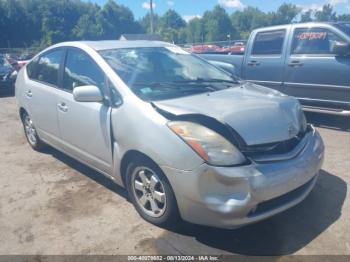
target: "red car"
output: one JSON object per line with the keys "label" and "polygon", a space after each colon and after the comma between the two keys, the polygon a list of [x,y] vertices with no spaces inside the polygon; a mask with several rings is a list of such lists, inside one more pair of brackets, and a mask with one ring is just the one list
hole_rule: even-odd
{"label": "red car", "polygon": [[23,54],[18,58],[17,63],[17,65],[19,69],[23,67],[23,66],[27,64],[34,55],[32,54]]}
{"label": "red car", "polygon": [[197,53],[201,53],[218,52],[220,49],[220,47],[216,45],[204,44],[202,45],[193,45],[190,50],[190,52]]}
{"label": "red car", "polygon": [[227,53],[244,53],[245,49],[245,45],[244,42],[235,42],[237,43],[233,43],[235,44],[231,46],[225,46],[220,49],[220,52]]}

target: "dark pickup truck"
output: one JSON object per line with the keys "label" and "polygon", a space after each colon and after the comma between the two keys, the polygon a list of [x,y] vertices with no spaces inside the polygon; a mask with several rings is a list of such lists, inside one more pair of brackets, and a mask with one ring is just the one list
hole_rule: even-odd
{"label": "dark pickup truck", "polygon": [[247,43],[245,55],[233,55],[203,54],[202,57],[240,77],[246,80],[278,90],[286,94],[299,98],[306,111],[311,111],[350,116],[350,23],[305,23],[277,26],[258,29],[253,31]]}

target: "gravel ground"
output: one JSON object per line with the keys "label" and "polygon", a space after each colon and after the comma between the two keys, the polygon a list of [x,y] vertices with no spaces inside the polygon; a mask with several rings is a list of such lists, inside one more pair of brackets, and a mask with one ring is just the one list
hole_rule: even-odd
{"label": "gravel ground", "polygon": [[268,220],[236,230],[223,230],[187,224],[181,225],[178,229],[171,231],[156,227],[142,220],[127,200],[125,190],[89,168],[53,149],[40,153],[33,151],[26,142],[18,116],[14,97],[0,97],[0,254],[172,254],[228,254],[257,255],[279,255],[296,254],[329,255],[350,254],[350,199],[347,189],[350,182],[350,119],[316,115],[308,115],[309,120],[316,124],[326,144],[326,158],[320,177],[315,188],[306,200],[297,206]]}

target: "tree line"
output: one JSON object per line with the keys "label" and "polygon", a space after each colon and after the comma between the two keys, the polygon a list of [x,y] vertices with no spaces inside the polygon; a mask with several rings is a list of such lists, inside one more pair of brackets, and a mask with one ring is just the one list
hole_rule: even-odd
{"label": "tree line", "polygon": [[[150,14],[146,14],[143,18],[136,20],[131,10],[127,7],[119,4],[113,0],[108,0],[103,6],[79,0],[0,0],[0,47],[5,48],[12,47],[44,47],[58,42],[74,40],[94,40],[117,39],[123,34],[150,33]],[[259,27],[297,22],[320,21],[350,21],[350,14],[337,15],[332,6],[328,4],[323,6],[322,10],[301,10],[297,5],[284,3],[274,12],[264,12],[254,7],[247,7],[240,11],[236,11],[231,14],[227,13],[225,9],[218,5],[211,10],[205,12],[202,17],[196,17],[187,22],[174,10],[170,9],[163,15],[154,14],[154,32],[159,35],[166,41],[182,44],[187,43],[222,41],[230,39],[246,39],[252,30]]]}

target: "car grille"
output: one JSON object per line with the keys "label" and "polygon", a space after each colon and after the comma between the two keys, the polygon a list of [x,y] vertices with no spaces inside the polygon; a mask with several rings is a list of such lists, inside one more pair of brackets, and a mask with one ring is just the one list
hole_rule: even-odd
{"label": "car grille", "polygon": [[316,177],[313,178],[303,185],[292,191],[281,196],[266,201],[259,204],[258,205],[256,209],[248,214],[248,217],[252,217],[257,216],[264,213],[269,212],[273,210],[283,206],[295,200],[305,193],[313,182]]}
{"label": "car grille", "polygon": [[292,151],[298,146],[305,136],[308,133],[312,131],[312,127],[308,126],[306,130],[303,132],[301,132],[296,136],[291,139],[288,140],[275,143],[264,144],[260,145],[250,146],[245,147],[242,151],[246,156],[252,158],[252,159],[266,156],[281,155],[286,154]]}

